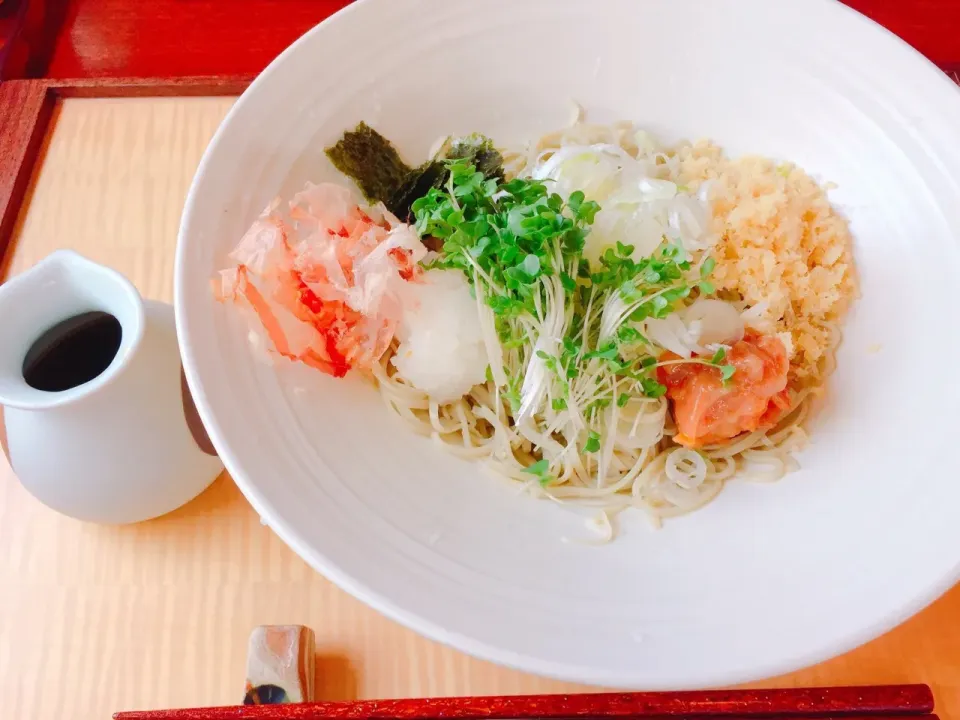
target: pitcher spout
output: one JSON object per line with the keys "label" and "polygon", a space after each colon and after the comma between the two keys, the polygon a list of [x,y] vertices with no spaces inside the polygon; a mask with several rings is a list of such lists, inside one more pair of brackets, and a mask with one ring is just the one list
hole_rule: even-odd
{"label": "pitcher spout", "polygon": [[98,390],[120,373],[139,344],[144,331],[144,309],[140,295],[130,282],[120,274],[69,250],[58,250],[32,268],[0,285],[0,404],[18,408],[40,410],[73,402]]}

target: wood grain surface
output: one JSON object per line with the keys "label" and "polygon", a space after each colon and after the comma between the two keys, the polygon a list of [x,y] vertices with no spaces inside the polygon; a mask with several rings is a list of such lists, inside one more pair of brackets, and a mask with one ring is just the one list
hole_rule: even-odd
{"label": "wood grain surface", "polygon": [[79,78],[68,80],[13,80],[0,83],[0,262],[4,256],[11,236],[14,223],[19,214],[29,179],[33,176],[40,146],[47,134],[51,112],[61,99],[71,98],[236,96],[241,93],[252,80],[252,76],[193,76],[183,77],[135,78]]}
{"label": "wood grain surface", "polygon": [[[488,665],[415,635],[354,600],[307,567],[264,526],[227,476],[220,479],[201,497],[172,515],[136,526],[112,528],[81,524],[54,514],[29,497],[0,458],[0,717],[22,719],[107,718],[112,711],[237,703],[242,699],[246,642],[251,628],[259,624],[304,624],[317,631],[317,697],[327,700],[445,695],[506,694],[576,691],[580,688]],[[39,169],[29,184],[5,273],[19,273],[58,247],[71,247],[126,274],[147,297],[170,300],[177,225],[185,194],[204,147],[233,100],[226,98],[140,98],[136,99],[68,99],[55,106]],[[941,716],[960,717],[960,590],[956,588],[926,611],[884,637],[848,655],[764,685],[786,686],[924,682],[933,686]]]}
{"label": "wood grain surface", "polygon": [[0,83],[0,263],[3,258],[35,164],[37,152],[46,134],[49,117],[54,105],[45,85],[31,82],[14,81]]}

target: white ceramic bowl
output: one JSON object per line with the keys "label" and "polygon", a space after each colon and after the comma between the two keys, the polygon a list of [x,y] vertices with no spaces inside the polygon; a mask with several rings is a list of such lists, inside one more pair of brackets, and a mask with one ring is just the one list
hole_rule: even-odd
{"label": "white ceramic bowl", "polygon": [[[954,454],[960,389],[952,365],[960,352],[955,314],[960,222],[960,92],[938,71],[898,39],[837,2],[751,0],[487,0],[362,0],[314,29],[281,55],[250,87],[224,121],[203,160],[186,203],[177,256],[176,307],[187,375],[212,439],[237,483],[268,524],[313,567],[385,614],[426,635],[478,656],[540,674],[613,686],[685,688],[745,681],[791,670],[849,649],[885,631],[931,601],[957,580],[960,557],[960,491]],[[357,380],[336,381],[302,367],[269,368],[252,357],[243,320],[211,298],[209,279],[257,213],[276,194],[337,177],[322,150],[361,119],[375,125],[415,162],[442,133],[484,131],[505,145],[565,124],[573,98],[597,120],[634,119],[667,138],[710,136],[735,153],[751,151],[787,158],[840,186],[831,196],[851,219],[864,295],[849,320],[828,407],[819,417],[800,471],[769,487],[733,482],[709,508],[653,532],[642,517],[622,517],[620,539],[600,549],[561,540],[586,536],[581,517],[551,503],[518,496],[505,485],[415,436],[388,414],[374,389]]]}

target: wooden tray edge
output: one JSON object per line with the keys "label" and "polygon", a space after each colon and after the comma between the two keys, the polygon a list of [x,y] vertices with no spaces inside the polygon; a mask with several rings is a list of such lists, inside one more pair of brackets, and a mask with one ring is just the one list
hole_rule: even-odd
{"label": "wooden tray edge", "polygon": [[212,77],[202,76],[178,78],[119,78],[10,80],[0,83],[0,268],[5,267],[17,221],[58,101],[64,98],[176,97],[240,95],[252,80],[252,76]]}

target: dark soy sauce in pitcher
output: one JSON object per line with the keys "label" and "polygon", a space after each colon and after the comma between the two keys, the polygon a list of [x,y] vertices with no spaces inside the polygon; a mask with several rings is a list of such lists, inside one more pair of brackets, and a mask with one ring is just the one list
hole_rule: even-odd
{"label": "dark soy sauce in pitcher", "polygon": [[58,392],[68,390],[93,380],[109,367],[119,348],[122,338],[122,327],[114,315],[100,311],[92,311],[80,314],[59,322],[40,335],[33,343],[25,355],[22,367],[22,374],[28,385],[39,391]]}

